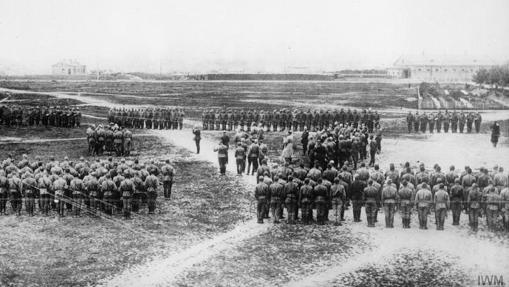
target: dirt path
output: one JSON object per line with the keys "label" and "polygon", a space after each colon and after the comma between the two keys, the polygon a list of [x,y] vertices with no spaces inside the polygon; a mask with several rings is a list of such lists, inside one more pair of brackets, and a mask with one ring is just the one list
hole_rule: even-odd
{"label": "dirt path", "polygon": [[0,100],[0,104],[2,102],[7,102],[10,97],[10,96],[7,97]]}
{"label": "dirt path", "polygon": [[[190,267],[224,251],[234,248],[244,240],[266,232],[270,229],[270,224],[257,224],[255,218],[245,223],[240,224],[232,230],[200,243],[190,248],[163,258],[157,258],[143,265],[137,266],[127,270],[115,277],[111,278],[107,281],[103,282],[103,286],[168,286],[175,282],[177,276]],[[195,144],[192,138],[192,133],[188,130],[154,130],[150,133],[157,136],[176,145],[184,147],[194,152],[195,150]],[[196,154],[194,158],[204,161],[210,162],[217,166],[217,153],[213,152],[213,147],[216,145],[207,139],[202,139],[201,144],[203,147],[200,154]],[[254,176],[243,176],[242,178],[251,191],[256,183]],[[227,167],[227,172],[236,173],[235,165],[230,163]],[[230,150],[230,158],[233,158],[233,150]]]}

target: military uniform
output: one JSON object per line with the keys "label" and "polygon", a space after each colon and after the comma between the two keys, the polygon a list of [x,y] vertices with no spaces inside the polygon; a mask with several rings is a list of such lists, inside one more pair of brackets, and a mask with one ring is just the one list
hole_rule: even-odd
{"label": "military uniform", "polygon": [[497,192],[495,187],[490,187],[489,192],[486,196],[486,209],[487,225],[490,230],[495,231],[496,229],[496,224],[499,213],[501,209],[501,202],[502,198],[501,197]]}
{"label": "military uniform", "polygon": [[129,156],[132,148],[132,134],[130,130],[125,129],[123,133],[123,155],[125,156]]}
{"label": "military uniform", "polygon": [[73,178],[70,184],[70,188],[72,192],[73,206],[73,212],[75,216],[79,216],[81,215],[81,211],[84,207],[84,195],[83,193],[84,189],[82,180],[78,178]]}
{"label": "military uniform", "polygon": [[[237,170],[237,174],[240,175],[242,174],[245,169],[245,165],[246,155],[245,150],[241,145],[241,143],[239,143],[238,146],[235,151],[236,164]],[[257,176],[263,176],[263,174],[259,175]]]}
{"label": "military uniform", "polygon": [[104,206],[104,210],[106,214],[111,215],[113,214],[114,208],[116,205],[115,198],[115,194],[117,190],[117,186],[110,176],[107,176],[105,180],[102,182],[101,189],[103,194]]}
{"label": "military uniform", "polygon": [[469,113],[466,117],[467,132],[470,133],[472,132],[472,127],[474,119],[474,117],[472,113]]}
{"label": "military uniform", "polygon": [[350,187],[351,194],[351,198],[353,205],[353,214],[354,222],[360,222],[361,210],[361,208],[363,204],[363,194],[364,190],[367,185],[365,181],[360,180],[356,178]]}
{"label": "military uniform", "polygon": [[65,203],[67,199],[64,196],[64,191],[67,187],[67,183],[63,178],[59,178],[53,182],[53,189],[55,193],[55,202],[57,205],[57,209],[59,216],[64,216],[65,214]]}
{"label": "military uniform", "polygon": [[50,208],[50,203],[51,197],[50,190],[52,186],[52,184],[50,180],[47,176],[43,175],[38,181],[38,185],[40,196],[40,202],[39,206],[40,206],[42,212],[47,216]]}
{"label": "military uniform", "polygon": [[432,195],[431,191],[427,188],[427,184],[423,184],[423,187],[419,190],[417,192],[415,196],[415,202],[418,209],[419,221],[420,229],[427,229],[427,218],[432,200]]}
{"label": "military uniform", "polygon": [[300,189],[299,197],[300,199],[302,217],[302,221],[304,224],[308,224],[313,220],[312,215],[312,209],[313,199],[314,195],[313,188],[310,184],[309,179],[306,179],[305,183]]}
{"label": "military uniform", "polygon": [[145,180],[144,184],[146,188],[147,192],[148,214],[154,214],[154,213],[156,206],[157,192],[157,188],[159,184],[159,182],[156,176],[152,174],[145,179]]}
{"label": "military uniform", "polygon": [[449,132],[450,123],[451,119],[451,115],[446,111],[443,117],[443,124],[444,132],[447,133]]}
{"label": "military uniform", "polygon": [[452,133],[457,133],[458,129],[458,122],[459,118],[457,112],[454,112],[451,117],[451,127]]}
{"label": "military uniform", "polygon": [[297,184],[293,181],[293,177],[290,176],[288,179],[288,184],[287,182],[284,186],[285,200],[285,205],[287,209],[287,223],[289,224],[293,224],[295,223],[295,219],[297,216],[297,205],[299,189]]}
{"label": "military uniform", "polygon": [[255,197],[257,201],[257,222],[259,223],[263,223],[264,214],[266,213],[267,203],[268,198],[269,199],[270,195],[269,186],[265,183],[263,181],[263,177],[259,177],[259,182],[257,185],[255,189]]}
{"label": "military uniform", "polygon": [[30,175],[23,179],[22,183],[25,200],[25,205],[27,213],[31,216],[34,216],[35,200],[37,193],[36,188],[37,188],[36,184],[36,180]]}
{"label": "military uniform", "polygon": [[474,120],[476,133],[479,133],[480,132],[481,122],[482,122],[482,118],[479,112],[475,114]]}
{"label": "military uniform", "polygon": [[464,132],[464,128],[466,119],[466,117],[462,111],[459,115],[458,121],[459,125],[459,132],[462,133]]}
{"label": "military uniform", "polygon": [[116,130],[113,135],[114,137],[114,141],[115,151],[117,156],[121,156],[123,153],[124,146],[123,141],[124,136],[122,131],[120,130]]}
{"label": "military uniform", "polygon": [[141,177],[141,172],[138,171],[138,175],[133,178],[133,182],[134,190],[132,202],[132,211],[135,212],[139,212],[140,209],[144,198],[146,198],[145,189],[144,183]]}
{"label": "military uniform", "polygon": [[131,203],[134,190],[134,185],[132,181],[129,176],[123,180],[120,184],[120,189],[122,201],[122,208],[123,214],[125,219],[130,219],[131,215],[131,207],[132,203]]}
{"label": "military uniform", "polygon": [[259,145],[255,142],[250,145],[250,146],[247,153],[248,161],[247,172],[248,176],[251,171],[252,176],[258,168],[258,159],[260,154],[260,150]]}
{"label": "military uniform", "polygon": [[384,187],[382,191],[382,203],[384,208],[386,227],[391,228],[393,228],[394,214],[395,211],[398,193],[397,192],[396,186],[391,183],[393,182],[389,180],[387,184]]}
{"label": "military uniform", "polygon": [[464,193],[463,188],[459,183],[459,179],[458,179],[454,181],[456,182],[455,183],[450,189],[450,199],[453,218],[453,225],[459,225],[462,207],[463,195]]}
{"label": "military uniform", "polygon": [[218,154],[218,156],[219,170],[221,175],[225,175],[226,171],[226,166],[228,162],[228,147],[222,143],[220,143],[219,146],[214,149]]}
{"label": "military uniform", "polygon": [[450,207],[450,201],[448,193],[444,190],[444,185],[440,184],[438,191],[434,194],[435,212],[436,222],[437,226],[437,230],[444,230],[444,224],[445,218],[447,214],[447,211]]}
{"label": "military uniform", "polygon": [[273,223],[279,223],[279,221],[282,216],[281,210],[282,203],[284,200],[284,186],[280,183],[278,181],[277,175],[274,180],[274,183],[271,184],[269,188],[270,192],[270,211],[273,218]]}
{"label": "military uniform", "polygon": [[94,175],[90,175],[89,177],[85,177],[85,179],[83,180],[89,196],[90,213],[91,211],[92,215],[96,215],[99,210],[101,206],[102,194],[100,190],[100,186],[99,183]]}
{"label": "military uniform", "polygon": [[468,195],[467,204],[469,211],[469,224],[471,227],[473,231],[477,231],[478,227],[478,219],[480,214],[482,198],[482,194],[479,189],[476,183],[470,189]]}
{"label": "military uniform", "polygon": [[365,188],[364,189],[364,197],[365,209],[368,227],[374,227],[375,225],[375,217],[376,209],[378,208],[380,197],[378,191],[378,189],[372,185],[371,181],[370,184]]}
{"label": "military uniform", "polygon": [[170,165],[168,161],[167,161],[165,165],[161,167],[162,177],[163,175],[163,181],[164,197],[168,199],[170,199],[171,195],[173,182],[174,172],[174,168]]}
{"label": "military uniform", "polygon": [[341,219],[341,214],[344,212],[343,209],[346,199],[346,190],[343,184],[340,183],[340,179],[339,178],[335,178],[334,180],[334,184],[331,186],[330,191],[330,196],[333,210],[334,210],[336,224],[341,224],[338,222],[338,218]]}

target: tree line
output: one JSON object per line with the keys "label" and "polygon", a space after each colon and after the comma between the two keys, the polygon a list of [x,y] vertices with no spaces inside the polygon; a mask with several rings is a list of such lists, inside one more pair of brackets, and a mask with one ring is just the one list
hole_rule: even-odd
{"label": "tree line", "polygon": [[488,69],[484,68],[480,69],[474,74],[473,81],[479,84],[486,84],[495,85],[496,87],[501,86],[509,86],[509,66],[495,66]]}

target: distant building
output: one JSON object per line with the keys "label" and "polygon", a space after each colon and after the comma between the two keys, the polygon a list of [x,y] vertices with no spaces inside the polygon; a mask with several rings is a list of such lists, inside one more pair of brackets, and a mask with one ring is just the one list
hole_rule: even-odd
{"label": "distant building", "polygon": [[53,65],[52,66],[52,74],[55,75],[85,75],[86,73],[86,66],[81,64],[75,60],[63,60]]}
{"label": "distant building", "polygon": [[397,59],[393,66],[387,70],[389,76],[393,78],[411,79],[429,82],[471,82],[474,74],[481,68],[489,68],[496,65],[494,61],[487,59],[482,59],[470,57],[434,57],[422,55],[420,56],[403,56]]}

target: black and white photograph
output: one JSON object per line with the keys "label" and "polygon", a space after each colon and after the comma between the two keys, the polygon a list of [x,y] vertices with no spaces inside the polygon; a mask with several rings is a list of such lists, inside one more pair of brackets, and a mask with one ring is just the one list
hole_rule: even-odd
{"label": "black and white photograph", "polygon": [[255,1],[233,0],[0,0],[0,287],[34,287],[249,287],[508,286],[509,278],[509,0],[261,0]]}

